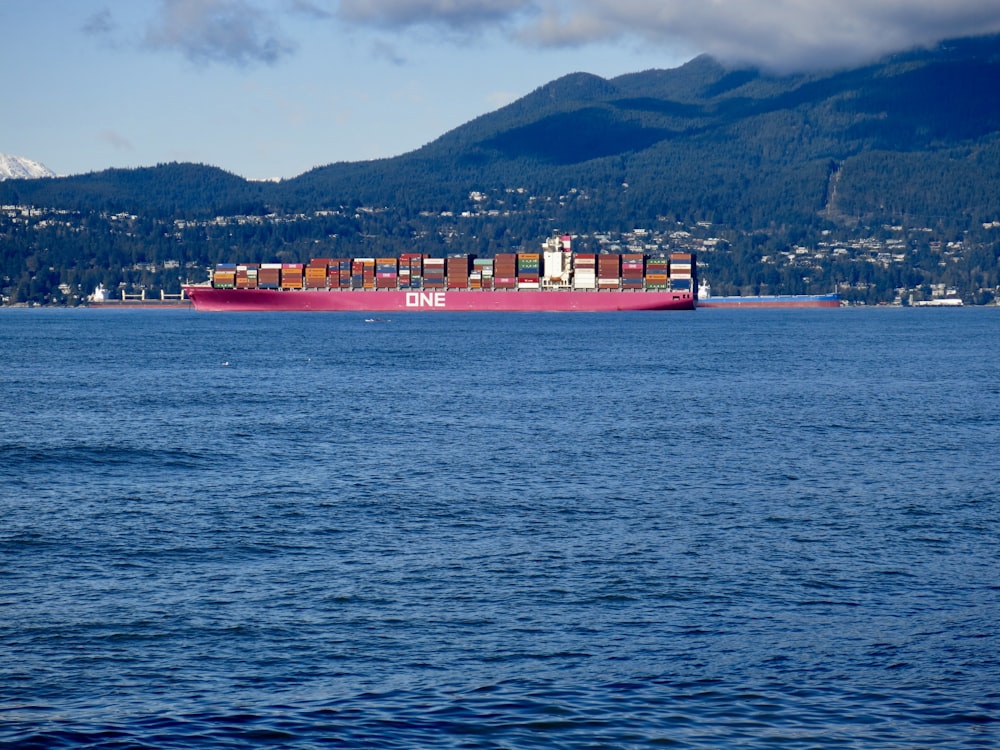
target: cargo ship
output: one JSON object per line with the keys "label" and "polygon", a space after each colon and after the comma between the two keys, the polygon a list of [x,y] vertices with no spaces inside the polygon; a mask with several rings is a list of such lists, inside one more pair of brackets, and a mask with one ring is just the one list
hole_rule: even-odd
{"label": "cargo ship", "polygon": [[695,310],[696,304],[696,261],[692,253],[676,253],[655,258],[642,254],[602,254],[574,253],[569,235],[548,239],[537,253],[504,253],[485,260],[468,255],[437,258],[410,252],[395,258],[316,258],[307,263],[217,264],[208,283],[182,287],[197,311],[335,311],[380,312],[421,311],[579,312]]}
{"label": "cargo ship", "polygon": [[840,307],[840,295],[836,293],[817,295],[764,295],[742,296],[712,296],[707,283],[702,283],[698,288],[697,306],[705,308],[821,308]]}

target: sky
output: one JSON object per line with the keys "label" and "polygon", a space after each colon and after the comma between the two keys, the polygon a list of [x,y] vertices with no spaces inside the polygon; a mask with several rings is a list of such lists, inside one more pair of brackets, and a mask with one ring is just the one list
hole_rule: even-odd
{"label": "sky", "polygon": [[607,78],[654,68],[674,68],[704,52],[729,65],[751,65],[780,73],[854,66],[888,53],[956,37],[1000,32],[999,0],[468,0],[0,0],[0,64],[5,83],[0,94],[0,152],[39,161],[61,175],[178,161],[209,164],[249,179],[287,179],[324,164],[391,157],[407,153],[568,73],[587,72]]}

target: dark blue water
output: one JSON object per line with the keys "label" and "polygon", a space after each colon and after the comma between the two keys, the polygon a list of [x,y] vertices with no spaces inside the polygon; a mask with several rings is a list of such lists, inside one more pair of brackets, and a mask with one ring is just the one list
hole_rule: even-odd
{"label": "dark blue water", "polygon": [[586,315],[410,314],[372,325],[352,314],[219,315],[161,311],[7,310],[0,317],[0,745],[19,747],[168,748],[325,747],[434,748],[838,748],[997,747],[1000,736],[1000,309],[870,309]]}

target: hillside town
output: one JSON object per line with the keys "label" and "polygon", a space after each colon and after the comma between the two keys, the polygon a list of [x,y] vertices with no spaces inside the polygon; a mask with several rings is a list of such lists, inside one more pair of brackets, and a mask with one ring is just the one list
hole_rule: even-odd
{"label": "hillside town", "polygon": [[[655,226],[611,231],[573,232],[572,228],[558,228],[572,234],[577,251],[605,253],[639,252],[650,255],[681,251],[697,253],[699,277],[717,294],[741,295],[839,292],[845,304],[911,304],[936,300],[960,300],[966,304],[991,304],[1000,297],[995,281],[996,254],[1000,239],[1000,220],[984,224],[974,236],[948,240],[931,228],[885,225],[867,233],[826,229],[793,245],[775,245],[765,231],[749,234],[705,221],[686,224],[665,217]],[[180,219],[162,222],[123,212],[91,216],[68,210],[16,205],[0,205],[0,240],[10,249],[15,238],[35,249],[20,263],[7,252],[1,288],[4,304],[83,304],[100,284],[113,296],[178,294],[180,283],[205,280],[211,263],[246,259],[300,261],[344,250],[352,240],[334,235],[304,243],[290,243],[272,258],[267,247],[254,247],[253,231],[282,232],[289,236],[316,235],[315,227],[334,220],[348,220],[360,227],[388,212],[383,208],[367,207],[288,214],[218,216],[204,220]],[[480,192],[470,192],[468,205],[435,213],[423,212],[414,226],[413,249],[432,248],[427,255],[448,254],[450,250],[464,250],[485,225],[515,221],[520,210]],[[84,243],[128,243],[128,261],[104,268],[80,258],[62,267],[43,259],[54,244],[93,235]],[[224,237],[233,243],[230,257],[203,257],[202,251]],[[522,195],[517,204],[528,205],[536,201]],[[515,250],[534,250],[528,241]],[[142,241],[155,236],[155,245]]]}

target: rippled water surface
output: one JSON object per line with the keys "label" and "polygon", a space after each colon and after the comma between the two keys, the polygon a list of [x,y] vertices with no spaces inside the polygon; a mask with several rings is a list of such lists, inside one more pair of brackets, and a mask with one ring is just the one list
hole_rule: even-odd
{"label": "rippled water surface", "polygon": [[182,311],[6,310],[0,319],[0,746],[52,747],[745,748],[997,747],[1000,738],[1000,311],[871,309],[586,315],[409,314],[373,324],[354,314],[211,315]]}

